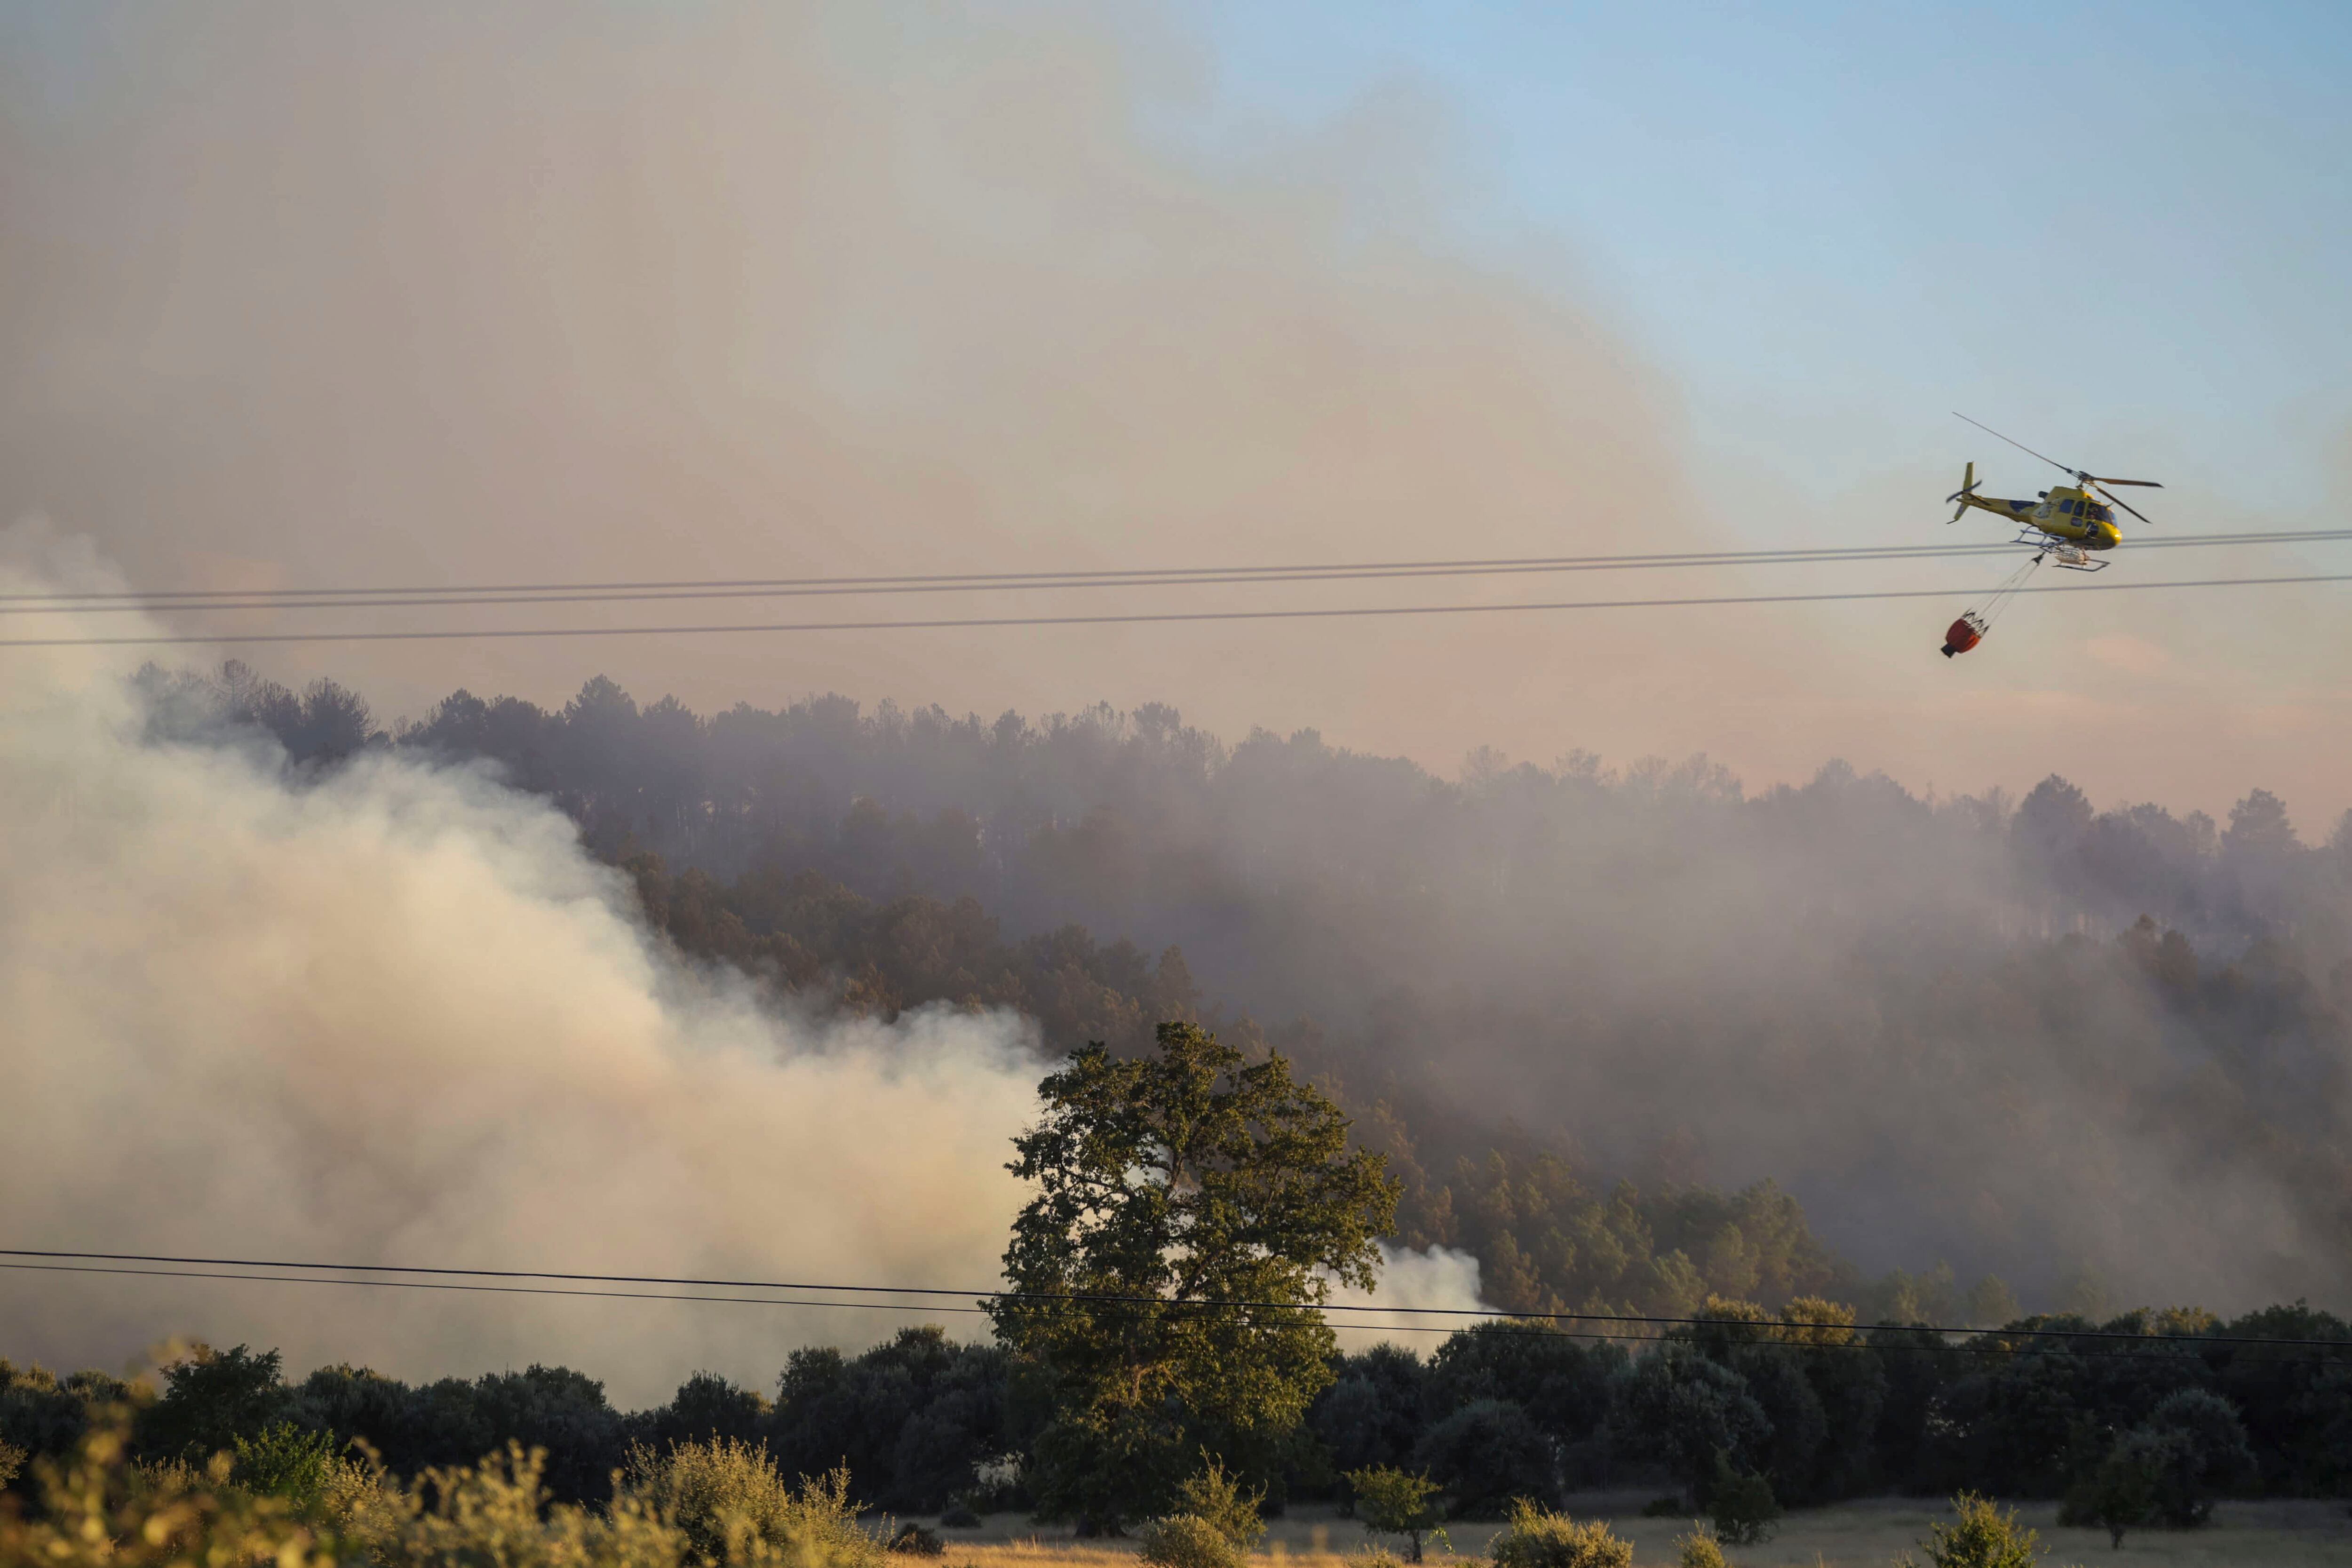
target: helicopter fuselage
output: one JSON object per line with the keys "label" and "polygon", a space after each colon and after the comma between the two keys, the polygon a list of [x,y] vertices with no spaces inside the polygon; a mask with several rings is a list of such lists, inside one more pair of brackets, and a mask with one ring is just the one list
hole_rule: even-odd
{"label": "helicopter fuselage", "polygon": [[2076,488],[2060,487],[2043,493],[2039,500],[2011,500],[1979,496],[1969,492],[1958,497],[1964,504],[2028,526],[2045,534],[2091,551],[2104,551],[2115,548],[2122,539],[2112,508]]}

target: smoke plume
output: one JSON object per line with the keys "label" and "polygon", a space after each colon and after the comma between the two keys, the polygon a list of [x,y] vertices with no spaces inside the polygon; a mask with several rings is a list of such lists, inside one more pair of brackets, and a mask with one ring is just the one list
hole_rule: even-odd
{"label": "smoke plume", "polygon": [[[0,678],[0,1080],[7,1083],[7,1137],[0,1140],[0,1231],[15,1247],[987,1288],[1020,1194],[1003,1168],[1009,1137],[1034,1110],[1030,1032],[1014,1016],[912,1016],[897,1024],[787,1024],[757,1011],[725,975],[684,973],[647,942],[613,875],[583,857],[565,817],[475,773],[377,757],[309,781],[263,750],[151,742],[120,662],[55,652],[10,660]],[[869,1342],[916,1314],[626,1301],[11,1272],[0,1276],[10,1355],[105,1366],[170,1333],[283,1347],[293,1368],[348,1358],[410,1377],[564,1362],[609,1378],[618,1403],[656,1402],[700,1366],[764,1386],[795,1345]]]}

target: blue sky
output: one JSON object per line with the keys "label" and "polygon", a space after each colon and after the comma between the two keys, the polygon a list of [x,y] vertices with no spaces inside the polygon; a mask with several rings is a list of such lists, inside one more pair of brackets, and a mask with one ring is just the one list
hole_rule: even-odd
{"label": "blue sky", "polygon": [[[1326,122],[1370,95],[1413,91],[1432,100],[1450,144],[1444,243],[1536,273],[1555,269],[1664,367],[1685,402],[1695,468],[1719,503],[1758,469],[1807,490],[1846,486],[1862,470],[1993,456],[1947,412],[1957,406],[2063,458],[2132,473],[2147,465],[2199,502],[2235,484],[2267,518],[2319,507],[2343,488],[2341,445],[2352,411],[2352,5],[1844,5],[1315,4],[1250,0],[1204,11],[1226,121]],[[2028,463],[1996,468],[2014,490]]]}

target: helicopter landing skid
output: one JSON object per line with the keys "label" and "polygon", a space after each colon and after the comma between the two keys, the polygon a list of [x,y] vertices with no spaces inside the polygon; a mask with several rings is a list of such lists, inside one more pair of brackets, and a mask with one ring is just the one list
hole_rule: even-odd
{"label": "helicopter landing skid", "polygon": [[2113,563],[2104,559],[2094,559],[2078,546],[2062,542],[2053,542],[2033,531],[2028,531],[2018,538],[2014,542],[2034,546],[2039,560],[2046,560],[2055,566],[2081,572],[2095,573],[2106,569]]}

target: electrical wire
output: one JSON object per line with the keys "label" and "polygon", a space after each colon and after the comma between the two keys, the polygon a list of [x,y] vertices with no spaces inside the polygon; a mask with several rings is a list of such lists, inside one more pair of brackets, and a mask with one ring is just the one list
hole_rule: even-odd
{"label": "electrical wire", "polygon": [[[1075,1303],[1143,1306],[1165,1310],[1268,1310],[1571,1323],[1817,1331],[1825,1325],[1778,1319],[1737,1323],[1722,1319],[1643,1314],[1526,1312],[1358,1303],[1309,1304],[1266,1300],[1175,1299],[1110,1293],[1043,1292],[728,1279],[364,1264],[0,1247],[0,1258],[75,1260],[0,1264],[0,1268],[300,1283],[373,1285],[643,1300],[700,1300],[880,1310],[982,1311],[988,1310],[919,1303],[789,1300],[768,1297],[712,1297],[575,1289],[581,1284],[667,1285],[714,1289],[752,1289],[1026,1302],[1051,1306]],[[1992,1334],[2003,1338],[2042,1338],[2352,1350],[2352,1340],[2218,1334],[2152,1336],[2109,1330],[2032,1329],[1984,1330],[1942,1325],[1908,1324],[1905,1329],[1941,1336]],[[185,1265],[202,1268],[318,1270],[299,1277],[246,1273],[183,1273],[163,1269],[90,1267],[123,1263]],[[539,1287],[477,1285],[455,1282],[484,1279],[560,1281],[560,1285]],[[444,1276],[446,1280],[320,1278],[326,1272],[375,1276]]]}
{"label": "electrical wire", "polygon": [[[1937,544],[1847,546],[1542,557],[1300,563],[1269,565],[916,574],[851,577],[764,578],[228,590],[96,591],[0,595],[0,614],[60,614],[80,609],[115,613],[146,609],[240,610],[626,602],[711,598],[1243,584],[1264,583],[1349,581],[1891,560],[1973,558],[2014,550],[2014,541]],[[2134,550],[2352,541],[2352,528],[2177,535],[2135,542]]]}
{"label": "electrical wire", "polygon": [[[331,1285],[595,1300],[811,1307],[935,1314],[983,1315],[989,1308],[931,1302],[816,1301],[775,1298],[488,1285],[446,1281],[425,1281],[0,1262],[0,1270],[242,1282]],[[1663,1337],[1655,1331],[1561,1330],[1546,1321],[1548,1315],[1465,1311],[1481,1321],[1507,1321],[1528,1332],[1576,1341],[1654,1342]],[[2012,1354],[2007,1346],[1945,1342],[1878,1344],[1860,1340],[1776,1342],[1811,1350],[1912,1351],[1976,1355]],[[1329,1326],[1387,1333],[1451,1334],[1465,1331],[1463,1325],[1342,1321]],[[1396,1315],[1423,1310],[1337,1303],[1314,1306],[1283,1302],[1280,1310],[1301,1314],[1340,1310]],[[1182,1308],[1211,1309],[1239,1304],[1205,1301],[1154,1301],[1147,1298],[1075,1298],[1088,1301],[1156,1306],[1172,1316]],[[2207,1342],[2187,1337],[2119,1336],[2145,1345],[2186,1347]],[[2284,1344],[2326,1347],[2341,1342],[2289,1341]],[[1942,1334],[1957,1331],[1925,1331],[1905,1325],[1906,1331]],[[2266,1363],[2284,1359],[2274,1356],[2251,1356]],[[1040,1301],[1070,1300],[1069,1297],[1047,1297]],[[1704,1321],[1723,1327],[1722,1320]]]}
{"label": "electrical wire", "polygon": [[[420,628],[380,630],[129,635],[0,639],[0,648],[129,646],[171,646],[761,634],[1202,623],[1773,605],[1967,597],[1981,591],[1971,587],[1510,603],[1148,612],[1080,616],[950,617],[883,620],[528,627]],[[2341,573],[2043,586],[2019,590],[2023,594],[2075,594],[2263,586],[2352,582],[2352,573]]]}

